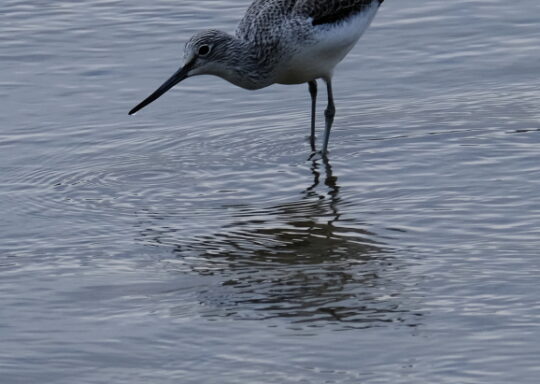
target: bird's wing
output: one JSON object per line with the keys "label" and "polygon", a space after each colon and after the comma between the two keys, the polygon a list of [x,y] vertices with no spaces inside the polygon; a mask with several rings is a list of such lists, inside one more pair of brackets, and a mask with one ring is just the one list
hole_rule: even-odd
{"label": "bird's wing", "polygon": [[327,0],[323,1],[317,0],[297,0],[293,11],[306,16],[312,18],[312,24],[314,25],[329,24],[341,21],[376,4],[379,5],[385,0]]}
{"label": "bird's wing", "polygon": [[281,19],[282,20],[291,14],[295,6],[300,0],[255,0],[248,8],[244,16],[240,22],[236,30],[237,37],[246,40],[255,40],[259,39],[261,34],[268,35],[268,29],[277,24],[279,27]]}

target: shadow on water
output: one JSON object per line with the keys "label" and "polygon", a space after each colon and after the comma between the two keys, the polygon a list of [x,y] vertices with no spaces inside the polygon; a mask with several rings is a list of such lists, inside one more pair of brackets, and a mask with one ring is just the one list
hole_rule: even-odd
{"label": "shadow on water", "polygon": [[329,161],[314,161],[310,164],[314,182],[302,192],[302,198],[297,201],[280,204],[263,209],[237,205],[229,225],[223,225],[219,233],[183,240],[180,229],[153,226],[142,231],[142,242],[155,246],[172,246],[173,261],[170,265],[180,271],[218,278],[219,284],[198,293],[204,316],[222,316],[243,319],[287,318],[294,323],[308,323],[315,326],[330,322],[346,323],[347,327],[370,327],[396,323],[414,326],[418,324],[420,314],[413,310],[407,299],[408,288],[402,283],[408,273],[406,265],[394,256],[392,248],[376,240],[377,235],[365,229],[366,225],[343,217],[340,209],[345,203],[339,195],[340,188]]}

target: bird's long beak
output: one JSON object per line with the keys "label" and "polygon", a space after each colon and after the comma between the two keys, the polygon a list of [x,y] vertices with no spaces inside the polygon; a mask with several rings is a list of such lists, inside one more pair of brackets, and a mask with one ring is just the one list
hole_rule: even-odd
{"label": "bird's long beak", "polygon": [[185,65],[181,68],[174,74],[154,92],[131,110],[128,115],[134,114],[163,95],[165,93],[177,84],[188,77],[188,72],[193,68],[194,61],[190,61]]}

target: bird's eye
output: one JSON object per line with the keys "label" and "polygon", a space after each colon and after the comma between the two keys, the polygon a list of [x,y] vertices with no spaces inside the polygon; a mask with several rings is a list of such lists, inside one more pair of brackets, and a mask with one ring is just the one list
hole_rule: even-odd
{"label": "bird's eye", "polygon": [[202,45],[199,49],[198,52],[199,56],[207,56],[210,51],[210,46],[206,45]]}

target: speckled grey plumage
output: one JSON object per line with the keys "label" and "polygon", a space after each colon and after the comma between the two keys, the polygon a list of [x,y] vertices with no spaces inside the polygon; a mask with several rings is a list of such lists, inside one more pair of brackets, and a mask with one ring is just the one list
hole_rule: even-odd
{"label": "speckled grey plumage", "polygon": [[322,28],[329,27],[365,10],[375,3],[381,4],[384,0],[255,0],[247,10],[236,30],[236,38],[250,46],[249,52],[254,64],[244,75],[248,77],[256,72],[260,82],[262,77],[271,78],[273,67],[279,62],[284,61],[284,57],[295,53],[296,47],[309,45],[313,40],[312,36],[315,28]]}
{"label": "speckled grey plumage", "polygon": [[383,0],[255,0],[247,10],[243,18],[240,22],[236,32],[237,37],[245,40],[256,39],[260,39],[266,32],[265,28],[261,29],[261,25],[267,28],[281,24],[286,20],[296,19],[298,21],[311,19],[312,26],[327,23],[337,22],[355,13],[362,11],[374,3],[382,4]]}

